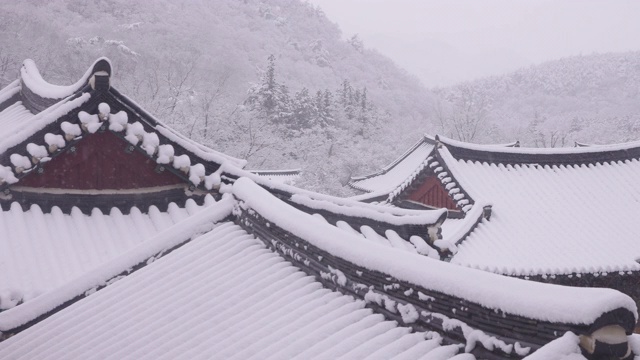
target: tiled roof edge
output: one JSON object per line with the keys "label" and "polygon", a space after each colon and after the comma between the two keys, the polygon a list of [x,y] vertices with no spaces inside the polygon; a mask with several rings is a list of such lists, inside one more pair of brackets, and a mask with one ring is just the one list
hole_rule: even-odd
{"label": "tiled roof edge", "polygon": [[447,260],[450,262],[457,252],[457,247],[470,236],[473,231],[484,221],[490,220],[491,212],[491,205],[483,205],[476,203],[472,208],[465,216],[464,224],[461,225],[456,232],[450,235],[445,239],[440,240],[434,244],[440,249],[449,251],[449,256]]}
{"label": "tiled roof edge", "polygon": [[374,173],[367,175],[361,176],[351,177],[348,183],[349,186],[355,189],[368,192],[371,192],[371,190],[363,188],[357,185],[357,182],[385,174],[391,170],[423,144],[426,143],[430,143],[435,144],[435,140],[431,137],[427,135],[423,135],[423,137],[400,156],[392,162],[378,171]]}
{"label": "tiled roof edge", "polygon": [[301,169],[290,169],[286,170],[247,170],[254,174],[261,176],[295,176],[300,175],[301,171]]}
{"label": "tiled roof edge", "polygon": [[568,165],[576,165],[598,163],[607,163],[640,158],[640,141],[621,144],[582,146],[567,148],[533,148],[511,147],[500,147],[493,145],[482,145],[465,143],[442,137],[436,137],[440,142],[447,147],[453,156],[457,159],[491,163],[512,164]]}

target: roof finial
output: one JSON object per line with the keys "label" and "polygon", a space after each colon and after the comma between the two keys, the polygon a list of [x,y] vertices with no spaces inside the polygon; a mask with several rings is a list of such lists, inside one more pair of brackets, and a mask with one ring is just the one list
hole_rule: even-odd
{"label": "roof finial", "polygon": [[112,72],[110,63],[107,58],[102,58],[95,63],[92,71],[92,75],[89,80],[89,84],[93,90],[104,91],[109,90],[110,86],[110,76]]}

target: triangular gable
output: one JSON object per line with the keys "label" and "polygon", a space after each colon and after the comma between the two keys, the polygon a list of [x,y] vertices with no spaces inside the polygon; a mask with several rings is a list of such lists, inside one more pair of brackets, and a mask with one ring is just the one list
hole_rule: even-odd
{"label": "triangular gable", "polygon": [[165,166],[158,166],[157,162],[139,151],[135,151],[131,144],[110,131],[99,131],[94,134],[86,135],[84,139],[71,146],[69,150],[54,158],[45,164],[36,172],[31,172],[20,181],[20,187],[86,190],[117,190],[146,188],[181,184],[185,184],[185,179],[169,171],[165,171]]}
{"label": "triangular gable", "polygon": [[[24,66],[20,80],[2,90],[9,103],[16,95],[20,95],[17,104],[33,114],[27,121],[13,122],[10,136],[0,139],[0,189],[3,193],[0,204],[3,208],[12,201],[19,201],[25,209],[34,203],[47,202],[42,209],[49,209],[61,200],[59,189],[75,190],[74,199],[65,198],[65,203],[80,204],[93,195],[103,196],[100,205],[109,211],[109,202],[104,193],[94,193],[103,190],[131,190],[116,200],[121,210],[140,205],[146,208],[151,204],[147,201],[128,201],[144,192],[143,197],[149,198],[149,187],[165,192],[154,197],[156,202],[168,198],[179,203],[194,195],[201,197],[207,193],[216,192],[221,180],[217,171],[222,163],[228,162],[241,167],[247,162],[220,153],[183,137],[153,117],[110,85],[110,69],[108,61],[101,59],[78,83],[68,87],[60,87],[44,82],[34,66]],[[166,187],[181,188],[169,194]],[[56,189],[55,194],[42,189]]]}
{"label": "triangular gable", "polygon": [[435,175],[428,175],[412,189],[409,189],[406,200],[417,202],[435,208],[446,208],[450,210],[459,210],[442,184]]}
{"label": "triangular gable", "polygon": [[474,203],[474,201],[456,180],[439,153],[441,145],[439,144],[434,147],[431,153],[427,158],[414,172],[410,178],[396,188],[388,197],[387,202],[398,204],[406,200],[417,202],[433,208],[445,208],[455,211],[460,211],[463,216],[469,211]]}

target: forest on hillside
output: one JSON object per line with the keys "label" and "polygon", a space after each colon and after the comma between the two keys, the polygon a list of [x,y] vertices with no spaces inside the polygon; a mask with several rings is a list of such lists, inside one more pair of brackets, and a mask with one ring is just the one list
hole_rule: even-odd
{"label": "forest on hillside", "polygon": [[[0,67],[0,87],[14,80],[24,59],[31,58],[38,64],[44,78],[53,83],[66,84],[75,82],[98,56],[109,56],[115,68],[114,86],[142,105],[159,119],[196,140],[223,152],[249,160],[249,168],[301,168],[304,174],[298,185],[347,195],[351,192],[342,186],[350,176],[373,170],[390,160],[420,134],[410,130],[420,128],[429,111],[429,92],[414,78],[374,50],[367,49],[356,35],[344,41],[338,27],[329,21],[320,9],[299,0],[256,1],[215,0],[185,1],[153,0],[142,2],[119,0],[59,0],[4,4],[0,15]],[[278,92],[278,101],[272,105],[269,92]]]}
{"label": "forest on hillside", "polygon": [[0,4],[0,88],[16,79],[22,60],[33,58],[47,81],[58,84],[73,84],[96,58],[107,55],[115,66],[113,85],[161,120],[186,135],[217,150],[248,160],[250,169],[300,168],[304,172],[298,186],[339,195],[353,194],[345,185],[349,177],[375,171],[402,153],[424,133],[439,134],[464,141],[490,143],[518,140],[529,146],[572,146],[575,141],[590,143],[620,142],[637,139],[640,132],[638,95],[640,83],[640,52],[572,57],[522,69],[510,74],[472,81],[445,88],[429,89],[376,50],[368,48],[355,34],[345,34],[318,8],[301,0],[197,0],[132,2],[124,0],[42,0]]}
{"label": "forest on hillside", "polygon": [[453,138],[466,141],[483,143],[519,141],[525,146],[538,147],[559,147],[574,146],[576,142],[584,144],[602,144],[626,142],[640,139],[640,52],[628,52],[569,57],[529,67],[504,75],[491,77],[463,83],[449,88],[433,89],[435,97],[432,116],[439,132]]}

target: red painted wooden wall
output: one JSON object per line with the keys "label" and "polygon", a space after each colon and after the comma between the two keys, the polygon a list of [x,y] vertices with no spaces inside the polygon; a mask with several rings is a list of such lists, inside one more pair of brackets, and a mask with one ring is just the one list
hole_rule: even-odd
{"label": "red painted wooden wall", "polygon": [[420,186],[411,193],[409,195],[408,200],[410,200],[422,203],[426,205],[438,208],[446,208],[452,210],[459,210],[438,179],[434,176],[427,176]]}
{"label": "red painted wooden wall", "polygon": [[157,172],[155,170],[157,163],[136,150],[131,153],[124,152],[129,144],[108,131],[91,134],[76,144],[76,151],[73,152],[69,150],[44,165],[44,171],[41,175],[34,172],[20,180],[19,185],[28,187],[90,190],[119,189],[131,189],[178,184],[185,184],[184,180],[169,171]]}

